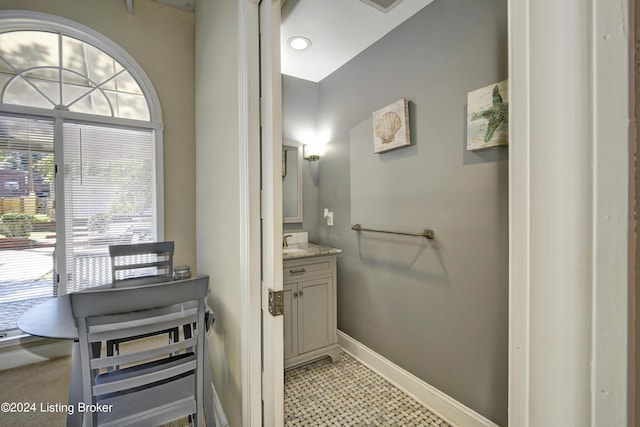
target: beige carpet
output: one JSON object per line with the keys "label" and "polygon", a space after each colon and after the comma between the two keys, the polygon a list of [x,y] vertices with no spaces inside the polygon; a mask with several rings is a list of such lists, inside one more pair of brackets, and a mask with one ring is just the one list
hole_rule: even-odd
{"label": "beige carpet", "polygon": [[64,426],[66,422],[66,413],[49,413],[41,411],[41,405],[60,403],[64,404],[68,403],[70,364],[70,357],[63,357],[48,361],[7,370],[0,371],[0,402],[35,405],[36,407],[34,412],[8,413],[3,411],[0,415],[0,426]]}

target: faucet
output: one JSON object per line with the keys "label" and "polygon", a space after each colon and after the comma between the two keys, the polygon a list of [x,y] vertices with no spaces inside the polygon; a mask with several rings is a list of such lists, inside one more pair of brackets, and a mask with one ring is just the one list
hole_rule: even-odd
{"label": "faucet", "polygon": [[283,236],[283,247],[288,247],[288,238],[293,236],[290,234],[288,234]]}

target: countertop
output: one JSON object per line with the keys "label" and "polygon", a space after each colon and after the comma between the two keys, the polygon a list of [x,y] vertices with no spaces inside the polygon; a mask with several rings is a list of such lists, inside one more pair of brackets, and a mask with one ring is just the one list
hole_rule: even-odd
{"label": "countertop", "polygon": [[341,249],[318,245],[313,243],[295,243],[283,248],[283,260],[293,259],[307,257],[325,255],[333,255],[341,253]]}

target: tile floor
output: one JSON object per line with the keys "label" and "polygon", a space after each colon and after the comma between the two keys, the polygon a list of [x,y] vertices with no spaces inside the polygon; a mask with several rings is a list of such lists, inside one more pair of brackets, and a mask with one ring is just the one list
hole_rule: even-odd
{"label": "tile floor", "polygon": [[343,351],[341,360],[333,364],[327,357],[307,365],[285,371],[285,426],[373,426],[377,427],[388,426],[410,426],[453,427],[433,413],[349,355]]}

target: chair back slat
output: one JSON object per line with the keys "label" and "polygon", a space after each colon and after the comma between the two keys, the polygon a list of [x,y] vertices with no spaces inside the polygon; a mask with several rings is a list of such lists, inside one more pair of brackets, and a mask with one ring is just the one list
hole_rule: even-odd
{"label": "chair back slat", "polygon": [[[138,312],[121,313],[117,315],[119,320],[123,322],[140,320],[152,317],[159,317],[166,315],[170,318],[179,312],[191,307],[185,307],[185,303],[181,303],[174,306],[159,307]],[[93,327],[92,332],[98,332],[101,330],[109,330],[108,326],[100,327],[106,322],[113,322],[111,315],[107,315],[103,316],[93,316],[89,319],[87,324]]]}
{"label": "chair back slat", "polygon": [[115,266],[116,270],[122,270],[142,268],[156,267],[160,267],[164,268],[169,265],[168,261],[154,261],[152,262],[144,262],[140,263],[124,264]]}
{"label": "chair back slat", "polygon": [[177,353],[182,350],[191,349],[196,345],[196,338],[190,338],[176,343],[168,344],[167,346],[160,348],[157,347],[138,352],[113,356],[109,356],[91,360],[91,369],[102,369],[115,366],[131,364],[140,361],[159,357],[167,354],[167,351],[171,353]]}
{"label": "chair back slat", "polygon": [[136,255],[152,253],[158,254],[169,253],[174,253],[174,241],[165,241],[163,242],[150,242],[116,245],[110,245],[109,250],[110,256],[115,257],[119,256]]}
{"label": "chair back slat", "polygon": [[196,369],[196,361],[192,359],[173,366],[166,367],[162,369],[139,375],[133,375],[130,377],[100,384],[93,385],[93,393],[97,396],[145,386],[146,385],[155,383],[178,376],[185,373],[190,373]]}
{"label": "chair back slat", "polygon": [[[197,322],[197,308],[193,308],[170,315],[155,316],[136,320],[128,320],[123,322],[114,318],[120,315],[101,316],[101,324],[94,326],[89,325],[89,340],[94,341],[100,341],[113,340],[138,335],[147,334],[168,329],[175,327],[181,327],[186,324]],[[109,317],[115,320],[111,323],[105,324],[103,322]],[[144,312],[138,312],[136,315],[144,314]]]}

